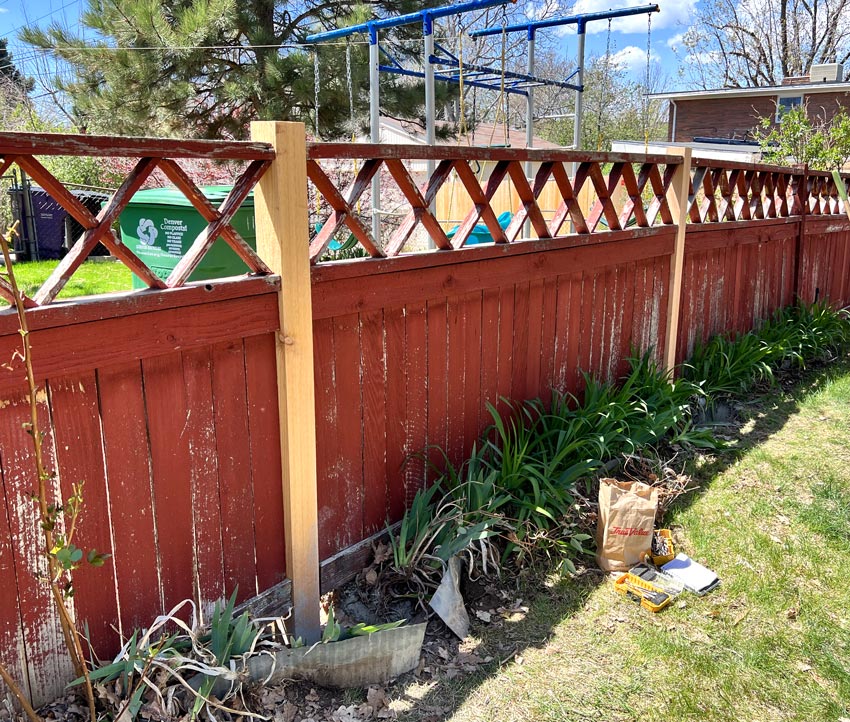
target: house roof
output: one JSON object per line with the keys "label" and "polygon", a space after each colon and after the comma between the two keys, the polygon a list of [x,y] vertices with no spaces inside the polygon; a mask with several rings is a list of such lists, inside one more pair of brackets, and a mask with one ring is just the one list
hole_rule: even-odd
{"label": "house roof", "polygon": [[724,88],[705,90],[670,92],[648,94],[650,98],[673,100],[690,100],[720,98],[771,96],[793,96],[844,91],[850,93],[850,82],[825,82],[813,83],[809,82],[800,84],[741,88]]}
{"label": "house roof", "polygon": [[[525,130],[521,130],[509,128],[506,142],[504,126],[487,123],[478,123],[472,131],[448,140],[437,139],[437,144],[487,146],[504,146],[524,148],[526,144]],[[408,136],[412,142],[425,144],[424,130],[420,125],[381,116],[381,125]],[[537,149],[554,149],[563,147],[535,136],[533,140],[533,147]],[[443,128],[450,125],[444,121],[437,121],[436,128]]]}

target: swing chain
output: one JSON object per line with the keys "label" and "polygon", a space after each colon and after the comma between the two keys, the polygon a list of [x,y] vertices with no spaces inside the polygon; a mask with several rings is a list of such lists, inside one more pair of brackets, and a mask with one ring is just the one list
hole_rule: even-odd
{"label": "swing chain", "polygon": [[320,141],[319,105],[319,90],[320,80],[319,57],[318,48],[315,48],[313,52],[314,66],[314,109],[315,133],[316,141]]}
{"label": "swing chain", "polygon": [[[356,142],[356,125],[355,106],[352,74],[351,51],[351,43],[346,41],[345,63],[346,79],[348,94],[350,115],[349,121],[352,143]],[[359,164],[356,158],[353,161],[353,177],[356,178],[359,173]],[[361,199],[358,198],[356,209],[357,214],[361,215],[362,210],[361,203]]]}
{"label": "swing chain", "polygon": [[500,101],[500,105],[502,109],[504,133],[504,146],[510,146],[509,142],[508,95],[505,91],[505,78],[507,47],[507,26],[508,22],[507,13],[507,4],[501,5],[501,27],[502,31],[501,56]]}
{"label": "swing chain", "polygon": [[351,138],[352,142],[356,142],[356,124],[353,87],[351,56],[351,45],[348,41],[346,44],[345,59],[346,76],[349,105],[349,121],[351,132]]}
{"label": "swing chain", "polygon": [[470,140],[466,118],[465,92],[464,81],[463,58],[463,41],[465,30],[462,17],[458,17],[458,74],[459,96],[459,131],[461,135],[466,137],[467,144],[470,144]]}
{"label": "swing chain", "polygon": [[651,72],[650,60],[651,48],[651,31],[652,13],[647,13],[648,23],[647,41],[646,58],[646,66],[645,89],[643,96],[643,104],[645,147],[644,153],[648,155],[649,133],[649,100],[648,95],[650,88],[650,84],[651,80],[650,76]]}
{"label": "swing chain", "polygon": [[[606,99],[608,82],[602,83],[602,92],[600,93],[599,108],[597,116],[597,151],[601,151],[602,141],[602,117],[605,110],[604,106]],[[606,81],[610,78],[611,70],[611,44],[612,18],[608,18],[608,22],[606,46],[604,69],[604,80]]]}

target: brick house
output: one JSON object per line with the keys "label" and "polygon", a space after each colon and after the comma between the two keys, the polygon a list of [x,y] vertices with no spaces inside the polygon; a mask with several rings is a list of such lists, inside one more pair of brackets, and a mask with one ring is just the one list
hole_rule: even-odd
{"label": "brick house", "polygon": [[784,109],[804,105],[810,116],[829,120],[841,106],[850,110],[850,82],[843,80],[842,66],[838,64],[812,66],[810,76],[786,78],[780,86],[744,88],[730,88],[653,94],[649,97],[669,101],[668,141],[686,143],[697,141],[724,144],[737,142],[743,145],[752,140],[752,131],[759,123],[759,117],[771,117],[778,122]]}

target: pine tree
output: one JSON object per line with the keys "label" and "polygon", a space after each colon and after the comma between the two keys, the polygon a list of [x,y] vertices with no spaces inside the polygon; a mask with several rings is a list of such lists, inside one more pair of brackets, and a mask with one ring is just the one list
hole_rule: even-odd
{"label": "pine tree", "polygon": [[12,54],[8,50],[8,41],[4,38],[0,38],[0,77],[11,83],[20,92],[27,93],[32,89],[33,81],[22,74],[15,64]]}
{"label": "pine tree", "polygon": [[[421,3],[410,0],[379,0],[369,5],[313,0],[89,0],[81,21],[88,32],[78,35],[58,25],[24,30],[21,39],[56,55],[73,68],[72,81],[59,82],[83,130],[129,134],[161,134],[240,138],[246,135],[249,121],[256,119],[300,120],[314,126],[314,60],[311,52],[295,46],[311,33],[393,13],[408,12],[436,2]],[[320,83],[320,127],[324,138],[339,137],[351,132],[344,43],[319,47]],[[381,78],[382,111],[414,118],[421,114],[424,96],[420,87],[393,77]],[[368,102],[368,47],[361,43],[351,46],[352,90],[357,120],[362,124]],[[392,36],[403,54],[407,49],[403,41],[420,28],[399,28]]]}

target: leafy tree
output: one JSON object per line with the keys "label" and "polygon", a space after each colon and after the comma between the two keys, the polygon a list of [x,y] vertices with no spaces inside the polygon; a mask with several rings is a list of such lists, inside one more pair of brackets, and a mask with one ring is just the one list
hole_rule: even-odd
{"label": "leafy tree", "polygon": [[[71,103],[71,115],[81,128],[106,132],[188,134],[215,137],[243,137],[252,119],[302,120],[313,126],[315,109],[313,56],[293,44],[302,42],[309,33],[366,20],[373,16],[421,9],[423,3],[412,0],[376,0],[368,5],[324,0],[88,0],[81,21],[87,32],[79,35],[55,23],[46,29],[27,28],[21,34],[23,40],[57,55],[74,69],[71,79],[55,81]],[[319,112],[323,135],[330,138],[350,131],[346,49],[339,43],[319,47],[320,83]],[[420,86],[389,76],[381,79],[382,107],[388,114],[418,115],[425,100]],[[361,43],[351,44],[352,87],[357,117],[363,118],[368,101],[367,48]],[[407,27],[386,34],[388,43],[398,42],[395,52],[409,55],[411,46],[403,43],[415,30]]]}
{"label": "leafy tree", "polygon": [[[617,64],[612,56],[604,55],[591,60],[585,72],[582,129],[582,147],[586,150],[609,150],[613,140],[654,141],[666,138],[667,121],[662,102],[646,96],[659,88],[662,82],[657,70],[650,78],[648,87],[643,83],[632,80],[626,70]],[[541,126],[540,133],[544,138],[562,145],[571,145],[573,141],[573,119],[552,120]]]}
{"label": "leafy tree", "polygon": [[807,164],[810,168],[818,170],[840,170],[850,162],[850,115],[843,107],[828,120],[822,115],[812,117],[805,107],[796,107],[783,113],[780,124],[776,124],[772,117],[761,118],[756,134],[765,162],[780,164]]}
{"label": "leafy tree", "polygon": [[683,60],[697,84],[706,87],[721,85],[725,87],[756,87],[780,84],[784,77],[806,75],[812,64],[839,62],[846,63],[850,58],[850,0],[704,0],[697,14],[694,25],[686,34],[683,42],[686,52]]}

